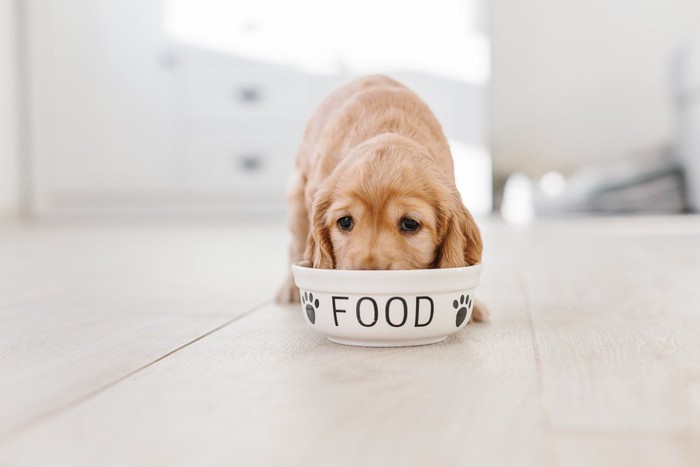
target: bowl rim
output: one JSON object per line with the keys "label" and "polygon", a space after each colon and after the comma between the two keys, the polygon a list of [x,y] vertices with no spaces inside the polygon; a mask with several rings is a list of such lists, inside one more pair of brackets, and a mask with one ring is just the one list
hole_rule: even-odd
{"label": "bowl rim", "polygon": [[464,291],[477,288],[483,267],[482,263],[463,267],[451,268],[397,270],[344,270],[312,268],[307,261],[292,264],[291,268],[297,286],[304,290],[327,293],[368,294],[384,295],[393,294],[403,294],[410,295]]}

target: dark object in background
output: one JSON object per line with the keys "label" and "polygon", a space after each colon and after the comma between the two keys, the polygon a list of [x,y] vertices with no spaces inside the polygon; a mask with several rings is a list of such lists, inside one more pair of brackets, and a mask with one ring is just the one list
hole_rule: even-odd
{"label": "dark object in background", "polygon": [[686,210],[686,199],[682,167],[668,149],[653,153],[638,154],[609,166],[584,169],[567,180],[566,187],[562,192],[556,195],[549,195],[540,190],[536,190],[533,198],[536,215],[591,214],[623,214],[680,213]]}
{"label": "dark object in background", "polygon": [[689,207],[696,212],[700,212],[700,36],[696,40],[687,42],[680,47],[675,57],[674,66],[672,70],[673,88],[673,95],[676,106],[677,137],[678,159],[684,170]]}

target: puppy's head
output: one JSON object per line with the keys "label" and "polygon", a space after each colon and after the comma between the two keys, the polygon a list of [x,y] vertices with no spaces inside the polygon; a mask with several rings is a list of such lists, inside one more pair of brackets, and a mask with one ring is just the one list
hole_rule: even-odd
{"label": "puppy's head", "polygon": [[305,257],[316,268],[335,269],[414,269],[459,267],[481,262],[482,245],[479,230],[462,202],[453,182],[445,178],[432,164],[424,149],[408,139],[395,137],[365,143],[354,150],[318,188],[312,208],[310,230]]}

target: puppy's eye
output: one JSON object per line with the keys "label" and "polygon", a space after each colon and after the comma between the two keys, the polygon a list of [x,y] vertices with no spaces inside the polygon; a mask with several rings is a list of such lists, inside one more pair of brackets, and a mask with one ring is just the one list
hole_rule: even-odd
{"label": "puppy's eye", "polygon": [[344,230],[348,231],[352,229],[353,225],[353,221],[352,217],[346,216],[345,217],[341,217],[337,222],[338,226],[343,230]]}
{"label": "puppy's eye", "polygon": [[413,219],[409,218],[403,218],[401,222],[401,229],[402,231],[411,232],[418,230],[420,227],[420,223],[417,221]]}

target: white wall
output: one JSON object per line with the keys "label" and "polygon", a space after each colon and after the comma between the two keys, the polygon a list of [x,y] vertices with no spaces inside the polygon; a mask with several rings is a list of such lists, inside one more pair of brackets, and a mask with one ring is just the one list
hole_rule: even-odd
{"label": "white wall", "polygon": [[700,0],[518,0],[493,0],[491,13],[492,29],[492,91],[491,124],[495,171],[500,174],[518,170],[534,175],[553,169],[570,172],[581,166],[625,156],[632,152],[664,143],[673,137],[674,127],[673,103],[669,94],[670,82],[667,69],[675,46],[683,37],[700,28]]}
{"label": "white wall", "polygon": [[6,217],[15,214],[19,211],[19,186],[17,134],[16,88],[15,19],[15,0],[0,0],[0,217]]}

